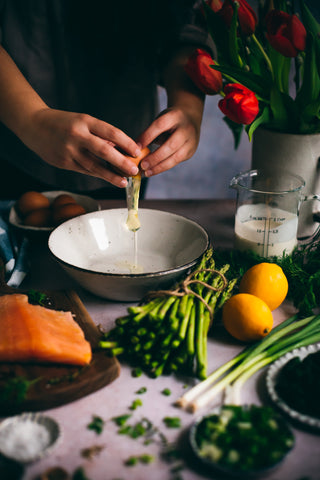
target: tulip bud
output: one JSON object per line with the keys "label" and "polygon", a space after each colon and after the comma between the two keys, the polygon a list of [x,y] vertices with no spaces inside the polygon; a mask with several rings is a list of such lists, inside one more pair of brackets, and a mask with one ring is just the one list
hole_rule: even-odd
{"label": "tulip bud", "polygon": [[267,28],[266,36],[271,46],[278,52],[287,57],[296,57],[300,51],[305,50],[306,44],[306,29],[302,23],[296,15],[291,15],[285,12],[276,10],[271,10],[266,17],[266,30]]}
{"label": "tulip bud", "polygon": [[239,25],[241,30],[244,35],[250,35],[254,33],[257,23],[257,16],[253,9],[245,0],[225,0],[219,14],[226,24],[230,27],[234,11],[233,4],[237,1],[239,5],[238,12],[238,19]]}
{"label": "tulip bud", "polygon": [[206,2],[211,9],[215,12],[217,12],[221,9],[223,4],[222,0],[209,0]]}
{"label": "tulip bud", "polygon": [[224,89],[225,97],[221,100],[220,100],[218,105],[221,111],[232,121],[239,124],[251,124],[258,114],[259,112],[259,103],[255,94],[243,85],[235,83],[236,84],[227,84]]}
{"label": "tulip bud", "polygon": [[220,72],[210,67],[215,64],[215,63],[209,53],[204,50],[200,49],[196,49],[194,53],[190,56],[186,65],[185,70],[188,75],[197,87],[205,94],[210,95],[217,94],[222,88],[222,76]]}

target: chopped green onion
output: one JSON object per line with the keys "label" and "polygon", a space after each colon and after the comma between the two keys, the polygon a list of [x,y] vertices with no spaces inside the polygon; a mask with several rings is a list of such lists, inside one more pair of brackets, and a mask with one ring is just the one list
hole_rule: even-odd
{"label": "chopped green onion", "polygon": [[181,426],[181,419],[178,417],[165,417],[163,420],[163,421],[168,428],[180,428]]}
{"label": "chopped green onion", "polygon": [[216,395],[228,389],[229,393],[228,403],[241,404],[240,394],[243,384],[255,373],[264,367],[295,348],[309,345],[320,341],[320,315],[315,315],[302,319],[298,320],[296,315],[289,318],[273,329],[267,337],[246,348],[235,357],[211,373],[204,381],[200,382],[183,395],[177,400],[176,405],[194,412],[199,408],[205,407],[215,399]]}

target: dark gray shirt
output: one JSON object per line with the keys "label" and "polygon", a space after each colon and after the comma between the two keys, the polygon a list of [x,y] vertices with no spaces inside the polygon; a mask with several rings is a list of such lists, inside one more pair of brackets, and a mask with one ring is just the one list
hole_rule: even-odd
{"label": "dark gray shirt", "polygon": [[[0,16],[1,42],[32,86],[46,103],[53,108],[77,112],[87,113],[118,127],[134,139],[150,124],[157,114],[157,86],[161,80],[161,69],[176,46],[185,43],[201,46],[208,44],[207,32],[197,22],[193,8],[194,1],[182,0],[141,0],[137,2],[130,0],[113,1],[93,0],[1,0]],[[75,191],[99,189],[106,186],[106,181],[56,168],[47,164],[31,151],[11,132],[0,123],[0,156],[37,179],[55,187]]]}

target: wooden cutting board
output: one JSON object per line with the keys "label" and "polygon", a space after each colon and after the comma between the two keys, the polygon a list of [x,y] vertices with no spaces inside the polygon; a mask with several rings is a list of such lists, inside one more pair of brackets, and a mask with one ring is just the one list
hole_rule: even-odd
{"label": "wooden cutting board", "polygon": [[[115,380],[120,375],[120,365],[116,358],[107,357],[105,352],[97,348],[101,334],[97,326],[95,325],[85,307],[78,296],[74,291],[52,291],[46,292],[54,309],[73,312],[74,318],[83,330],[86,338],[92,346],[93,356],[90,365],[83,367],[53,364],[9,363],[0,363],[0,394],[15,379],[23,379],[35,382],[30,385],[24,399],[18,401],[0,402],[0,416],[12,415],[26,411],[39,411],[63,405],[83,397],[100,389]],[[16,293],[26,293],[26,291],[9,287],[4,281],[3,268],[0,264],[0,295]]]}

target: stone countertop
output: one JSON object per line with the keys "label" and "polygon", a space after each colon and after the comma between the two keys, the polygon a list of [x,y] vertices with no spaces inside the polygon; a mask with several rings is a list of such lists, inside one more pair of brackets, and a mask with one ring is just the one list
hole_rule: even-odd
{"label": "stone countertop", "polygon": [[[33,480],[41,478],[41,474],[51,467],[62,467],[71,475],[80,465],[84,468],[87,478],[91,480],[142,480],[146,479],[159,480],[183,478],[185,480],[199,480],[207,478],[221,478],[216,474],[202,469],[192,455],[187,441],[188,429],[197,416],[205,411],[194,414],[188,413],[174,406],[174,401],[197,380],[170,376],[163,376],[153,380],[145,375],[136,378],[132,376],[132,369],[122,363],[120,376],[111,384],[77,401],[43,412],[59,421],[63,433],[61,441],[49,456],[26,467],[23,480]],[[75,288],[95,323],[105,330],[112,328],[116,318],[126,313],[128,304],[100,299],[78,288],[49,255],[47,243],[34,244],[32,255],[32,270],[25,282],[26,287],[47,289],[56,288]],[[209,233],[213,246],[232,247],[233,226],[235,203],[229,200],[145,200],[140,203],[141,207],[165,210],[186,216],[200,223]],[[296,442],[294,449],[278,469],[263,478],[270,480],[320,480],[320,439],[319,432],[309,432],[299,427],[293,426]],[[142,439],[134,439],[117,433],[118,428],[111,419],[116,416],[132,413],[129,423],[132,424],[146,417],[171,442],[177,442],[183,453],[183,461],[169,462],[161,456],[161,447],[158,441],[145,446]],[[210,372],[238,353],[241,347],[225,335],[222,329],[217,328],[217,335],[208,339],[208,371]],[[264,383],[265,370],[251,377],[242,392],[242,403],[268,404]],[[154,462],[149,464],[139,464],[129,467],[124,463],[131,455],[140,455],[146,453],[155,456]],[[100,435],[87,428],[93,416],[101,416],[105,422],[103,431]],[[168,429],[162,419],[167,416],[172,417],[180,417],[182,425],[181,429]],[[285,304],[283,308],[277,310],[274,314],[276,323],[293,313],[292,306]],[[91,459],[83,458],[83,450],[94,446],[101,446],[101,451]],[[102,201],[101,208],[115,208],[124,206],[121,201]],[[142,399],[143,405],[132,411],[128,408],[136,398]],[[184,469],[175,474],[170,470],[182,463]],[[142,387],[146,387],[146,393],[139,395],[135,393]],[[166,388],[171,390],[171,396],[166,396],[161,393]]]}

